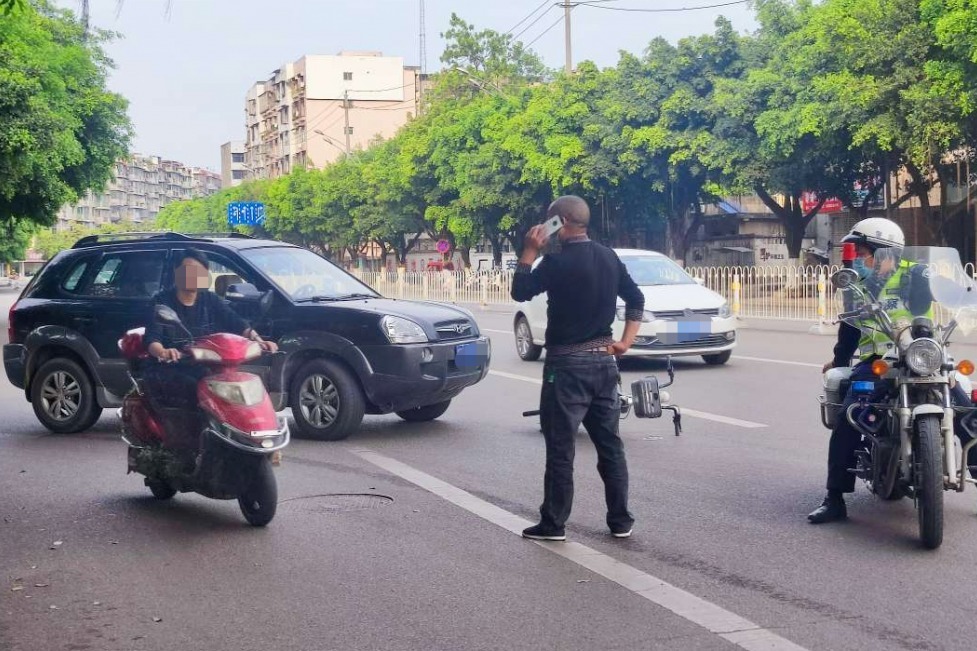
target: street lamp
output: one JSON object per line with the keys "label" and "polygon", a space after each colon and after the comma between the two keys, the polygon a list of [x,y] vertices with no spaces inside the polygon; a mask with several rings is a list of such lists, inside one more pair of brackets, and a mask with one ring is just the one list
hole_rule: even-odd
{"label": "street lamp", "polygon": [[332,145],[338,149],[343,152],[344,156],[349,156],[349,151],[345,148],[338,144],[329,136],[319,129],[315,129],[314,132],[317,135],[321,136],[325,142]]}

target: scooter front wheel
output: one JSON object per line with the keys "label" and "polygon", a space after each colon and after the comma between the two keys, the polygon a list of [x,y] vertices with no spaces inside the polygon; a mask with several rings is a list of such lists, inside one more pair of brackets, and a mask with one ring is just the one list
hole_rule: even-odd
{"label": "scooter front wheel", "polygon": [[164,480],[152,480],[148,479],[144,482],[157,500],[163,501],[171,499],[178,492],[169,483]]}
{"label": "scooter front wheel", "polygon": [[238,499],[239,506],[247,522],[252,525],[262,527],[270,523],[276,514],[278,498],[277,491],[277,483],[270,460],[266,458],[261,459],[249,485]]}

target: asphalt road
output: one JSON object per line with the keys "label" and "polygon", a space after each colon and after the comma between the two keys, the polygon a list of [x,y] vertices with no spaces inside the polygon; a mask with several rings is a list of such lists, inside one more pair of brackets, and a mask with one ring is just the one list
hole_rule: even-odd
{"label": "asphalt road", "polygon": [[[479,321],[494,339],[493,375],[463,395],[437,424],[408,425],[394,417],[368,418],[361,432],[343,444],[294,441],[278,474],[282,503],[276,520],[264,531],[245,526],[236,505],[183,494],[168,503],[155,503],[136,475],[125,476],[125,453],[115,416],[106,414],[92,432],[74,436],[50,436],[36,423],[29,406],[7,382],[0,383],[0,648],[5,651],[171,649],[243,650],[668,649],[960,649],[973,647],[977,491],[947,495],[945,544],[936,553],[920,549],[911,502],[881,503],[859,488],[845,524],[813,527],[804,517],[821,499],[828,434],[820,425],[815,400],[831,338],[748,328],[730,365],[708,368],[698,359],[678,362],[673,398],[687,410],[682,437],[674,437],[669,420],[622,422],[631,470],[635,536],[628,540],[611,539],[604,525],[603,496],[592,447],[581,432],[577,456],[577,492],[566,543],[536,544],[517,537],[522,520],[533,521],[541,495],[543,448],[536,421],[520,417],[537,402],[541,363],[522,363],[513,352],[508,314],[479,313]],[[625,362],[625,381],[664,371],[661,363]]]}

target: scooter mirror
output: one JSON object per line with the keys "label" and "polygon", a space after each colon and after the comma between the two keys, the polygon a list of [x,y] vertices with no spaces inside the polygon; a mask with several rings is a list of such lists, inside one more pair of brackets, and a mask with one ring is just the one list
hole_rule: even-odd
{"label": "scooter mirror", "polygon": [[176,312],[168,306],[164,305],[157,305],[155,308],[155,317],[157,321],[164,323],[176,325],[181,323],[181,322]]}

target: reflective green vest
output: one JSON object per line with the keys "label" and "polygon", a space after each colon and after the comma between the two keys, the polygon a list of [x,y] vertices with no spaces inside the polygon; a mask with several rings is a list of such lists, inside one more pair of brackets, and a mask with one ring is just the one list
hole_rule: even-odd
{"label": "reflective green vest", "polygon": [[[910,269],[917,264],[902,260],[897,269],[887,281],[875,299],[882,304],[886,312],[894,324],[902,322],[908,327],[916,316],[924,316],[933,319],[932,304],[924,315],[913,315],[906,303],[908,295]],[[862,334],[858,347],[860,361],[875,356],[882,356],[895,345],[886,334],[878,330],[874,322],[868,322],[861,328]]]}

